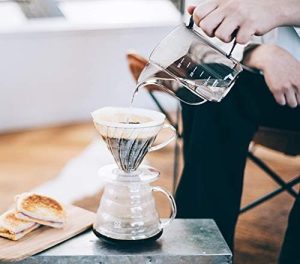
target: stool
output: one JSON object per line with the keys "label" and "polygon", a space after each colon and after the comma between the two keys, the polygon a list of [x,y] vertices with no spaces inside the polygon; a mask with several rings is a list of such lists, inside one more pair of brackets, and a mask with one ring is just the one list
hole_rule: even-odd
{"label": "stool", "polygon": [[210,219],[175,219],[164,231],[161,238],[155,242],[148,244],[143,244],[129,247],[113,245],[105,243],[100,240],[90,231],[89,231],[52,248],[41,253],[23,260],[21,264],[33,264],[40,263],[47,264],[54,263],[67,264],[71,263],[126,264],[154,263],[175,264],[187,263],[192,264],[205,263],[228,264],[232,263],[232,254],[214,221]]}

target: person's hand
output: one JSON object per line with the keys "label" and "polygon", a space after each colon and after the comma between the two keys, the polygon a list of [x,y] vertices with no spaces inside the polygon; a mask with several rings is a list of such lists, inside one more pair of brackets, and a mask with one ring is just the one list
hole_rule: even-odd
{"label": "person's hand", "polygon": [[294,25],[298,23],[300,19],[299,13],[300,5],[299,0],[227,0],[201,0],[198,6],[192,6],[188,7],[188,12],[193,15],[194,22],[198,26],[210,37],[216,37],[225,42],[230,42],[236,33],[236,42],[242,44],[246,44],[250,39],[252,35],[263,35],[275,27],[283,25]]}
{"label": "person's hand", "polygon": [[297,107],[297,105],[300,105],[300,62],[295,59],[292,55],[285,50],[276,45],[268,44],[263,44],[251,51],[245,56],[244,63],[247,66],[261,70],[264,74],[265,80],[269,88],[278,104],[283,105],[287,104],[291,107]]}

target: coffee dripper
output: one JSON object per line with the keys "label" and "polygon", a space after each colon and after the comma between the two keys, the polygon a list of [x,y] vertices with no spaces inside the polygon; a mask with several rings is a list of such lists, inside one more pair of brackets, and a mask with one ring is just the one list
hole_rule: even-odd
{"label": "coffee dripper", "polygon": [[[93,229],[94,233],[103,240],[108,242],[122,244],[150,241],[158,239],[161,235],[165,226],[169,225],[176,215],[176,206],[173,196],[166,190],[158,186],[152,186],[149,184],[159,178],[159,171],[149,166],[140,165],[143,159],[148,152],[157,150],[162,148],[175,139],[176,135],[176,131],[172,126],[164,124],[165,116],[161,113],[154,111],[136,108],[122,108],[106,107],[95,111],[92,115],[95,126],[97,130],[105,142],[113,157],[116,163],[104,166],[99,171],[99,176],[106,181],[103,195],[101,199]],[[165,220],[161,220],[157,211],[156,204],[153,196],[153,192],[160,192],[166,197],[170,204],[171,210],[171,215],[169,219]],[[169,129],[172,133],[172,137],[157,145],[153,145],[157,136],[162,129]]]}
{"label": "coffee dripper", "polygon": [[137,90],[142,86],[151,85],[155,85],[183,102],[192,105],[198,105],[209,101],[220,102],[228,93],[234,84],[239,74],[242,70],[241,64],[230,56],[235,46],[235,41],[229,55],[220,49],[194,29],[194,23],[191,16],[189,25],[183,24],[177,27],[162,40],[154,49],[150,55],[149,62],[145,67],[139,76]]}

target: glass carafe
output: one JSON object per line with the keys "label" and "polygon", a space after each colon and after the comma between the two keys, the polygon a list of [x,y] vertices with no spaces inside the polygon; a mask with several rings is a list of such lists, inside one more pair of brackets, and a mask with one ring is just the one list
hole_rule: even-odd
{"label": "glass carafe", "polygon": [[149,62],[140,75],[138,81],[138,87],[148,85],[156,85],[185,103],[193,105],[201,104],[207,101],[213,101],[218,102],[222,100],[233,86],[238,74],[242,71],[242,67],[240,63],[231,57],[231,53],[227,54],[216,46],[194,29],[192,18],[188,27],[184,24],[177,27],[162,40],[155,48],[152,52],[149,58]]}
{"label": "glass carafe", "polygon": [[[94,231],[96,235],[107,241],[120,243],[121,242],[128,243],[133,241],[140,242],[156,240],[162,234],[163,228],[169,224],[175,217],[176,213],[176,207],[174,199],[168,191],[158,186],[150,186],[150,183],[156,180],[159,175],[159,171],[147,166],[142,166],[134,172],[128,173],[123,172],[116,165],[109,165],[100,169],[99,174],[100,178],[105,178],[106,182],[104,191],[97,214],[97,219],[94,225]],[[171,215],[169,219],[161,220],[157,210],[155,200],[153,196],[153,192],[160,192],[165,195],[171,206]]]}

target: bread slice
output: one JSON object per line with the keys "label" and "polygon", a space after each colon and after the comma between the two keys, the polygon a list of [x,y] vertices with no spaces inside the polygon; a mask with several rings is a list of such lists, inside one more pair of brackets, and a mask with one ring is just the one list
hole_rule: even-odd
{"label": "bread slice", "polygon": [[39,227],[40,225],[34,222],[25,220],[19,219],[15,216],[16,211],[14,210],[9,210],[0,216],[0,236],[3,237],[7,238],[11,240],[18,240],[33,230]]}
{"label": "bread slice", "polygon": [[63,228],[65,224],[66,220],[66,213],[64,207],[59,202],[54,199],[47,196],[42,195],[33,193],[24,193],[16,196],[16,217],[23,220],[32,221],[43,225],[50,226],[56,228]]}

